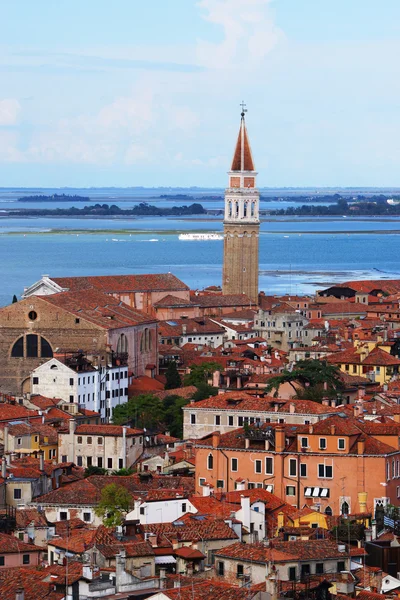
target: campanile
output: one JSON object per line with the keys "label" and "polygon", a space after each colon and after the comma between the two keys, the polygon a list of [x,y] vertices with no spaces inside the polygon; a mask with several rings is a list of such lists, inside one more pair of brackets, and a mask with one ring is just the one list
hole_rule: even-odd
{"label": "campanile", "polygon": [[259,193],[256,187],[256,174],[245,122],[245,106],[242,102],[241,122],[231,168],[228,173],[229,179],[228,186],[225,193],[224,234],[223,294],[246,294],[256,305],[258,301],[259,251]]}

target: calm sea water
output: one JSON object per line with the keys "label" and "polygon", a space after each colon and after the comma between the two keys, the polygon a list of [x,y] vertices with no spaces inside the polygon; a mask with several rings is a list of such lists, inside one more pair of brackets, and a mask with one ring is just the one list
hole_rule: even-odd
{"label": "calm sea water", "polygon": [[[197,231],[222,231],[222,220],[206,216],[199,219],[154,218],[118,219],[68,218],[1,218],[1,210],[24,206],[15,200],[28,191],[4,190],[0,191],[0,305],[8,304],[14,294],[20,295],[24,289],[45,274],[50,276],[140,273],[171,271],[193,288],[200,288],[221,282],[223,241],[188,242],[178,240],[178,232]],[[355,278],[400,277],[399,251],[400,237],[400,219],[387,220],[377,218],[358,220],[347,218],[324,219],[278,218],[262,222],[260,238],[260,288],[269,293],[307,293],[332,282]],[[125,208],[145,199],[153,204],[154,191],[110,190],[69,190],[46,191],[61,193],[88,195],[95,201],[119,204]],[[68,207],[68,203],[26,203],[28,207]],[[185,203],[158,198],[159,205],[166,206]],[[222,209],[222,201],[212,200],[204,206]],[[208,194],[220,194],[222,190],[206,190]],[[289,206],[289,201],[275,204],[280,207]],[[164,194],[171,190],[159,190],[156,194]],[[185,190],[172,190],[176,193],[185,193]],[[272,202],[264,206],[272,208]]]}
{"label": "calm sea water", "polygon": [[[178,227],[182,230],[205,229],[209,231],[221,231],[221,222],[204,223],[155,219],[140,222],[147,231],[135,234],[110,233],[12,234],[0,234],[0,275],[2,283],[0,294],[0,305],[10,303],[13,293],[20,295],[24,288],[40,278],[43,273],[51,276],[101,274],[162,272],[171,271],[194,289],[221,282],[223,241],[190,242],[178,240],[178,233],[168,233]],[[387,232],[396,228],[400,231],[400,224],[383,222],[287,222],[262,223],[260,239],[260,288],[269,293],[307,293],[334,281],[356,278],[400,277],[399,252],[400,235]],[[105,223],[85,221],[84,225],[91,228],[104,228]],[[82,221],[74,220],[71,226],[83,226]],[[331,233],[335,231],[351,231],[351,233]],[[127,223],[118,223],[123,229]]]}

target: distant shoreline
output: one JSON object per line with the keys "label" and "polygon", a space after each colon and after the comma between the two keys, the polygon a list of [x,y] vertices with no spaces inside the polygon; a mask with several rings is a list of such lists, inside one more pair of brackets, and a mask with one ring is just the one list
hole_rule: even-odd
{"label": "distant shoreline", "polygon": [[[156,235],[164,237],[172,235],[178,235],[182,233],[187,233],[187,229],[161,230],[137,229],[52,229],[41,231],[32,231],[28,230],[20,231],[0,231],[0,236],[9,235],[21,235],[25,236],[44,235],[136,235],[145,235],[152,236]],[[261,232],[261,235],[296,237],[304,235],[312,235],[317,236],[325,235],[329,236],[334,235],[346,236],[359,235],[400,235],[400,226],[399,229],[387,230],[357,230],[347,231],[335,230],[331,231],[297,230],[295,231],[291,230],[287,231],[283,230],[277,231]],[[210,229],[196,229],[196,233],[209,233]],[[213,233],[218,233],[222,234],[222,229],[220,230],[213,230]]]}

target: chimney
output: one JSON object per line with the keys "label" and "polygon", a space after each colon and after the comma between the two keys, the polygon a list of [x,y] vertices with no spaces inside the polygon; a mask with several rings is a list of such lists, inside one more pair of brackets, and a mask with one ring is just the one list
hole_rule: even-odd
{"label": "chimney", "polygon": [[357,454],[359,455],[363,455],[365,451],[365,438],[361,437],[357,440]]}
{"label": "chimney", "polygon": [[7,464],[5,456],[3,456],[1,460],[1,477],[4,479],[6,479],[7,475]]}
{"label": "chimney", "polygon": [[360,513],[364,513],[366,512],[367,502],[367,492],[359,492],[358,495],[358,500]]}
{"label": "chimney", "polygon": [[122,431],[123,455],[123,468],[126,468],[127,448],[126,434],[127,430],[127,426],[125,425],[123,426],[122,427]]}
{"label": "chimney", "polygon": [[165,568],[161,568],[159,572],[159,577],[160,583],[159,585],[160,589],[164,589],[166,586],[166,570]]}
{"label": "chimney", "polygon": [[251,513],[250,504],[250,497],[245,496],[241,495],[240,499],[241,503],[242,515],[242,521],[243,525],[246,529],[250,530]]}
{"label": "chimney", "polygon": [[9,449],[8,431],[9,433],[8,425],[5,425],[4,430],[4,453],[7,453]]}
{"label": "chimney", "polygon": [[42,472],[44,472],[44,453],[45,452],[41,451],[39,453],[39,470]]}
{"label": "chimney", "polygon": [[187,326],[186,324],[182,324],[182,335],[186,335],[187,331]]}
{"label": "chimney", "polygon": [[15,600],[24,600],[25,598],[24,589],[22,588],[17,588],[15,594]]}
{"label": "chimney", "polygon": [[220,432],[218,431],[214,431],[212,434],[212,445],[215,449],[216,448],[219,446],[220,440]]}
{"label": "chimney", "polygon": [[329,406],[330,405],[329,398],[324,397],[322,400],[322,405],[327,406]]}
{"label": "chimney", "polygon": [[74,419],[70,419],[69,424],[69,432],[70,434],[74,434],[76,427],[76,420]]}
{"label": "chimney", "polygon": [[278,452],[283,452],[285,449],[285,428],[281,426],[278,425],[275,429],[275,451]]}
{"label": "chimney", "polygon": [[309,424],[309,434],[313,434],[313,425],[311,424]]}
{"label": "chimney", "polygon": [[116,592],[118,593],[123,591],[122,587],[125,581],[126,559],[126,550],[121,548],[120,553],[116,555]]}
{"label": "chimney", "polygon": [[290,403],[289,408],[289,410],[291,414],[295,413],[295,405],[294,403]]}
{"label": "chimney", "polygon": [[330,433],[331,435],[335,435],[336,429],[334,424],[331,424],[330,427]]}
{"label": "chimney", "polygon": [[359,403],[355,403],[357,404],[354,404],[353,411],[354,417],[356,418],[360,416],[362,412],[362,407]]}
{"label": "chimney", "polygon": [[212,376],[213,383],[213,387],[217,387],[218,389],[220,382],[220,372],[219,370],[215,370]]}

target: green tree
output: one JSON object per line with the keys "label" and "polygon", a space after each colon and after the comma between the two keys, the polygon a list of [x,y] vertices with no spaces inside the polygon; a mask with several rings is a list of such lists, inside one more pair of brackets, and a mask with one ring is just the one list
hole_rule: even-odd
{"label": "green tree", "polygon": [[164,418],[166,429],[170,431],[171,435],[175,437],[182,438],[183,434],[183,412],[182,408],[188,404],[188,400],[181,397],[177,395],[172,395],[165,398],[164,399],[165,416]]}
{"label": "green tree", "polygon": [[165,374],[166,378],[166,383],[165,388],[166,390],[179,388],[182,384],[181,378],[178,371],[177,366],[175,361],[170,361]]}
{"label": "green tree", "polygon": [[92,465],[92,466],[87,467],[84,472],[84,478],[88,477],[92,475],[107,475],[107,470],[103,468]]}
{"label": "green tree", "polygon": [[117,526],[122,524],[126,515],[129,511],[132,502],[132,498],[127,489],[122,486],[113,483],[104,487],[101,492],[101,498],[99,503],[95,510],[96,515],[102,518],[103,523],[105,526],[112,527]]}
{"label": "green tree", "polygon": [[[270,379],[266,389],[268,393],[274,391],[274,396],[277,397],[280,385],[287,383],[291,385],[294,391],[294,397],[314,400],[320,402],[324,396],[332,397],[337,395],[343,388],[343,384],[340,378],[340,373],[339,368],[324,361],[312,359],[298,361],[295,365],[292,371],[285,370],[280,374]],[[299,391],[294,385],[297,381],[304,389]]]}
{"label": "green tree", "polygon": [[214,361],[204,362],[199,365],[195,364],[190,366],[190,373],[185,376],[184,381],[184,385],[193,385],[197,387],[201,384],[207,383],[208,379],[214,372],[218,370],[222,370],[223,368],[218,362]]}
{"label": "green tree", "polygon": [[197,387],[197,391],[193,394],[192,399],[196,402],[210,397],[211,396],[216,396],[218,393],[218,388],[211,386],[204,382],[200,382]]}
{"label": "green tree", "polygon": [[116,470],[112,471],[112,475],[115,476],[129,476],[133,474],[133,470],[129,468],[123,468]]}
{"label": "green tree", "polygon": [[114,424],[120,425],[130,423],[135,427],[144,428],[151,430],[158,430],[164,421],[164,409],[163,402],[157,397],[150,394],[143,394],[136,397],[132,398],[126,403],[119,405],[114,408],[112,420]]}

